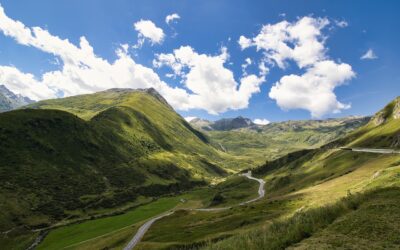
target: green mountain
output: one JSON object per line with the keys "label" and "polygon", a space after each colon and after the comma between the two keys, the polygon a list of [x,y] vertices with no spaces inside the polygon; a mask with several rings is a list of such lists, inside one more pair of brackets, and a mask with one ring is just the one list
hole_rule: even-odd
{"label": "green mountain", "polygon": [[169,106],[163,98],[153,89],[140,90],[112,89],[107,91],[92,94],[39,102],[22,109],[0,114],[0,212],[0,231],[26,227],[31,228],[45,227],[61,220],[85,216],[87,211],[103,210],[133,203],[147,197],[153,197],[173,193],[218,180],[226,176],[235,158],[215,149],[210,145],[206,136],[193,128]]}
{"label": "green mountain", "polygon": [[[331,141],[333,141],[364,125],[369,121],[370,117],[347,117],[344,118],[321,120],[288,121],[284,122],[271,123],[263,126],[252,124],[248,126],[233,130],[226,131],[221,131],[213,129],[214,124],[224,123],[229,120],[231,121],[235,119],[226,119],[212,123],[206,123],[206,121],[199,119],[193,119],[190,123],[205,133],[209,137],[212,144],[217,148],[223,151],[239,156],[243,159],[247,159],[251,164],[256,165],[262,164],[266,159],[271,160],[297,150],[306,149],[317,148]],[[243,119],[242,125],[245,123],[245,119]]]}

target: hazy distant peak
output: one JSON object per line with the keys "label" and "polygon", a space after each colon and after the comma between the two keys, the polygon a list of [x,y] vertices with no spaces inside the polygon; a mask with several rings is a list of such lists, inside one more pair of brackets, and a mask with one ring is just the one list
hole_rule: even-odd
{"label": "hazy distant peak", "polygon": [[4,85],[0,85],[0,112],[2,112],[12,110],[17,108],[34,102],[34,101],[27,97],[23,96],[19,94],[15,94]]}

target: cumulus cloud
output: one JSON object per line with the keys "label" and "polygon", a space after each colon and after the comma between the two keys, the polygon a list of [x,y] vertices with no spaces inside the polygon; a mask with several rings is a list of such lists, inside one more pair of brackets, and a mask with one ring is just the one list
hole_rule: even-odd
{"label": "cumulus cloud", "polygon": [[265,80],[265,76],[257,76],[253,74],[244,76],[237,82],[234,78],[233,72],[224,66],[229,57],[227,49],[223,47],[220,54],[212,56],[212,55],[201,54],[197,53],[194,49],[189,46],[183,46],[169,54],[157,54],[153,64],[156,67],[167,66],[171,68],[176,76],[181,77],[184,85],[192,94],[190,96],[190,107],[195,109],[198,108],[207,110],[211,114],[217,114],[232,109],[234,110],[239,109],[246,108],[252,95],[260,91],[260,86]]}
{"label": "cumulus cloud", "polygon": [[263,26],[259,34],[251,39],[241,35],[238,42],[242,49],[243,49],[253,46],[258,50],[262,50],[266,57],[271,62],[276,63],[281,69],[286,67],[285,60],[294,60],[299,66],[301,68],[309,66],[325,57],[324,38],[321,33],[321,31],[325,26],[329,24],[329,20],[325,18],[320,18],[304,17],[293,23],[285,21],[280,22],[276,24],[268,24]]}
{"label": "cumulus cloud", "polygon": [[51,98],[56,98],[56,92],[47,85],[43,83],[36,79],[35,79],[34,75],[28,73],[24,73],[13,67],[9,66],[0,66],[0,82],[6,85],[8,89],[12,91],[13,93],[20,94],[24,96],[28,97],[33,100],[37,100]]}
{"label": "cumulus cloud", "polygon": [[258,125],[266,125],[270,123],[270,121],[266,119],[254,119],[253,122],[254,123]]}
{"label": "cumulus cloud", "polygon": [[168,25],[175,20],[181,19],[180,18],[180,16],[176,13],[171,14],[166,16],[165,21]]}
{"label": "cumulus cloud", "polygon": [[239,40],[238,42],[242,50],[243,50],[251,46],[252,45],[252,41],[249,39],[243,36],[240,36]]}
{"label": "cumulus cloud", "polygon": [[107,61],[94,53],[94,49],[83,35],[78,45],[73,44],[67,39],[62,39],[39,27],[28,28],[22,23],[8,17],[0,4],[0,31],[20,44],[32,47],[51,54],[60,61],[60,69],[43,73],[40,77],[36,77],[29,73],[23,72],[12,66],[0,66],[0,81],[15,93],[19,93],[36,100],[91,93],[111,88],[148,88],[152,87],[159,91],[174,108],[179,110],[202,109],[212,114],[216,114],[231,109],[247,108],[250,97],[255,93],[259,92],[259,87],[264,80],[264,76],[249,75],[239,79],[239,83],[235,81],[232,71],[224,67],[224,63],[228,60],[229,56],[226,48],[222,48],[220,54],[213,56],[198,53],[188,46],[179,48],[172,54],[160,54],[155,61],[155,65],[160,67],[166,65],[172,67],[174,74],[182,78],[184,86],[180,87],[172,87],[160,79],[158,75],[151,69],[135,62],[129,54],[127,44],[120,45],[116,50],[117,59],[112,62]]}
{"label": "cumulus cloud", "polygon": [[116,51],[117,59],[111,63],[95,54],[93,49],[85,37],[81,37],[79,46],[74,45],[66,39],[62,39],[39,27],[28,28],[22,23],[9,18],[4,12],[4,10],[0,5],[0,29],[5,35],[14,39],[20,44],[36,48],[44,52],[52,54],[62,62],[59,70],[51,71],[44,73],[40,78],[36,78],[31,74],[22,72],[11,66],[0,66],[0,81],[5,84],[8,88],[14,92],[22,94],[36,100],[52,98],[57,97],[58,93],[62,96],[67,96],[90,93],[107,89],[112,87],[131,88],[147,88],[152,87],[156,89],[177,109],[186,109],[189,99],[189,95],[185,90],[168,86],[165,82],[161,81],[158,75],[151,69],[137,63],[128,55],[128,45],[121,45]]}
{"label": "cumulus cloud", "polygon": [[[356,76],[351,67],[351,66],[345,63],[337,63],[329,58],[326,54],[327,50],[324,43],[327,37],[323,35],[324,28],[328,26],[330,22],[327,18],[323,18],[303,17],[294,22],[282,21],[275,24],[270,24],[264,25],[259,33],[255,37],[249,38],[241,36],[238,42],[242,49],[254,47],[263,53],[263,59],[259,65],[260,72],[268,72],[269,68],[265,65],[277,66],[282,69],[286,69],[289,61],[294,61],[299,68],[305,72],[299,75],[293,74],[283,76],[279,81],[274,84],[269,93],[269,97],[275,100],[280,107],[285,110],[294,109],[305,109],[311,112],[312,117],[320,117],[328,113],[334,112],[340,112],[340,110],[349,108],[350,104],[344,104],[338,101],[334,92],[335,88]],[[343,23],[336,25],[345,25]]]}
{"label": "cumulus cloud", "polygon": [[335,113],[340,112],[340,110],[349,108],[350,104],[344,104],[338,101],[333,91],[335,87],[336,87],[355,76],[350,65],[344,63],[340,64],[328,60],[326,61],[317,62],[314,66],[310,68],[302,75],[287,75],[281,78],[280,81],[274,84],[269,93],[269,97],[276,100],[278,105],[284,109],[305,109],[310,111],[312,116],[316,118],[331,112]]}
{"label": "cumulus cloud", "polygon": [[150,41],[151,45],[157,44],[161,44],[163,42],[165,35],[162,29],[156,26],[152,21],[148,20],[141,20],[133,24],[135,29],[138,33],[138,47],[142,46],[145,40],[147,39]]}
{"label": "cumulus cloud", "polygon": [[376,59],[378,58],[374,51],[372,49],[368,49],[368,51],[359,58],[362,60],[371,60]]}

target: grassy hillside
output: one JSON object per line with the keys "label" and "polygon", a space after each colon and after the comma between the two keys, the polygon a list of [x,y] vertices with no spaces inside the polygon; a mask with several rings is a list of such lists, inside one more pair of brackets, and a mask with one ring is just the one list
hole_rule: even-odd
{"label": "grassy hillside", "polygon": [[399,148],[398,139],[400,132],[400,121],[399,116],[400,98],[397,98],[374,116],[369,123],[339,140],[318,149],[299,151],[276,160],[270,161],[254,170],[257,175],[263,176],[266,182],[266,192],[270,201],[292,201],[293,208],[287,208],[284,216],[274,220],[267,220],[264,226],[256,226],[250,230],[215,244],[206,243],[205,249],[280,249],[284,248],[309,249],[321,249],[344,248],[349,249],[372,248],[396,248],[399,242],[398,231],[400,221],[397,215],[399,211],[397,204],[400,193],[400,154],[381,155],[377,154],[337,150],[337,146],[380,148]]}
{"label": "grassy hillside", "polygon": [[[400,183],[399,179],[400,155],[396,154],[383,155],[339,150],[338,146],[354,145],[357,139],[358,146],[365,146],[368,140],[359,140],[360,131],[366,131],[381,136],[379,131],[398,126],[398,118],[388,116],[384,123],[377,125],[368,124],[337,141],[328,144],[320,148],[299,151],[271,161],[253,170],[256,175],[263,177],[266,182],[266,198],[246,206],[218,212],[207,213],[188,211],[173,215],[155,223],[139,245],[139,249],[196,249],[200,248],[213,249],[280,249],[290,246],[302,247],[303,240],[315,238],[311,243],[304,243],[304,250],[319,241],[319,249],[329,245],[324,241],[331,227],[341,230],[336,235],[347,234],[352,223],[362,228],[370,216],[381,219],[378,230],[370,227],[353,235],[365,243],[357,245],[355,240],[347,239],[348,242],[339,242],[341,247],[362,246],[368,245],[368,230],[376,235],[374,245],[378,247],[393,246],[399,240],[395,237],[396,229],[387,236],[381,234],[380,228],[390,229],[399,224],[397,220],[392,221],[390,213],[396,211],[392,209],[399,194]],[[384,134],[385,138],[397,138],[398,128]],[[378,144],[382,147],[391,147],[393,140],[387,139],[385,143]],[[381,212],[375,208],[377,204],[386,210]],[[347,220],[342,224],[334,224],[342,220]],[[334,244],[334,236],[329,244]],[[390,111],[393,116],[396,110]]]}
{"label": "grassy hillside", "polygon": [[0,232],[21,230],[28,231],[33,228],[43,228],[63,220],[69,221],[97,215],[116,207],[133,205],[146,198],[177,192],[210,182],[218,181],[227,176],[230,164],[234,163],[235,158],[217,150],[210,145],[206,136],[194,129],[168,105],[162,97],[152,90],[133,91],[116,89],[94,94],[40,102],[25,109],[8,112],[0,114],[0,195]]}
{"label": "grassy hillside", "polygon": [[369,118],[348,117],[348,118],[321,120],[297,121],[290,121],[277,123],[273,123],[263,126],[253,126],[246,128],[228,131],[203,131],[209,136],[212,143],[216,147],[229,153],[240,156],[247,159],[254,165],[260,165],[266,160],[272,160],[285,155],[291,152],[303,149],[317,148],[331,141],[335,140],[364,125],[368,122]]}

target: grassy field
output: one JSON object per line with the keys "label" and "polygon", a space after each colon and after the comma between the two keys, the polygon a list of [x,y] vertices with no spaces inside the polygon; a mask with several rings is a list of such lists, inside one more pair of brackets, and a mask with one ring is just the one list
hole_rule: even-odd
{"label": "grassy field", "polygon": [[210,206],[212,199],[217,193],[222,195],[225,198],[217,206],[226,206],[239,203],[253,198],[257,195],[258,183],[241,176],[234,176],[229,178],[224,182],[209,188],[199,188],[178,196],[168,197],[162,198],[154,202],[139,207],[124,214],[110,217],[93,220],[58,228],[51,231],[37,249],[59,249],[63,248],[72,249],[95,249],[99,247],[103,248],[107,247],[111,248],[118,247],[127,243],[135,233],[139,225],[147,219],[176,207],[177,208],[185,208],[206,207]]}
{"label": "grassy field", "polygon": [[81,243],[90,240],[97,240],[97,237],[107,235],[113,232],[134,226],[137,223],[152,217],[175,207],[180,202],[178,197],[170,197],[166,198],[162,198],[152,203],[140,207],[121,215],[98,219],[68,226],[59,228],[51,231],[37,249],[61,249],[61,248],[77,246]]}

